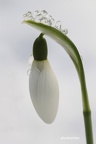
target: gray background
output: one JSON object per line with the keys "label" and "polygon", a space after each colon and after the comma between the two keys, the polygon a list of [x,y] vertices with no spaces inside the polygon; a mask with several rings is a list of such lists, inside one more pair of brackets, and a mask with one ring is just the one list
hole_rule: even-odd
{"label": "gray background", "polygon": [[[44,10],[48,11],[49,14],[53,16],[56,21],[61,20],[63,28],[68,28],[68,35],[78,48],[82,58],[85,70],[86,79],[91,107],[92,111],[93,129],[94,133],[94,140],[96,143],[96,137],[95,139],[96,131],[96,65],[95,67],[96,61],[96,0],[23,0],[0,0],[0,144],[30,144],[34,143],[37,144],[41,143],[52,144],[77,144],[86,143],[85,140],[84,124],[83,120],[82,109],[81,95],[80,86],[77,73],[72,62],[69,57],[63,49],[59,45],[49,38],[45,36],[46,37],[49,49],[49,54],[48,58],[54,70],[58,80],[60,92],[60,100],[58,113],[56,119],[52,124],[48,125],[43,122],[38,116],[35,111],[30,98],[28,85],[28,81],[27,70],[31,68],[28,63],[28,60],[31,54],[32,49],[32,45],[35,39],[39,35],[39,31],[36,30],[22,23],[23,18],[23,14],[27,13],[27,11]],[[79,140],[68,140],[67,137],[79,137]]]}

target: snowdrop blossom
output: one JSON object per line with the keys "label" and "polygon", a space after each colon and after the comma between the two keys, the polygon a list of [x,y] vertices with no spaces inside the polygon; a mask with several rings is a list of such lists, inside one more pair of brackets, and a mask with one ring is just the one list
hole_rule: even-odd
{"label": "snowdrop blossom", "polygon": [[[53,72],[47,59],[47,47],[45,39],[43,38],[43,34],[41,34],[36,40],[33,46],[33,52],[34,60],[32,65],[31,72],[29,79],[29,85],[30,93],[33,103],[34,106],[38,114],[42,119],[44,121],[47,123],[51,123],[55,118],[57,112],[58,106],[58,86],[56,78]],[[81,87],[82,97],[83,112],[85,128],[86,138],[86,143],[89,144],[93,144],[93,132],[92,127],[91,112],[90,105],[88,97],[85,75],[82,61],[79,52],[77,48],[70,38],[65,35],[68,33],[68,30],[66,29],[63,30],[60,21],[57,21],[54,26],[54,20],[52,16],[48,15],[48,13],[44,10],[40,12],[39,11],[35,11],[35,13],[28,12],[27,14],[24,14],[24,19],[23,23],[25,23],[37,29],[54,40],[63,47],[70,57],[74,64],[76,68],[79,78]]]}
{"label": "snowdrop blossom", "polygon": [[[32,101],[35,109],[41,119],[46,123],[52,123],[54,120],[56,116],[58,108],[59,98],[59,90],[57,80],[53,71],[48,60],[47,59],[47,47],[45,39],[44,39],[41,34],[36,40],[34,43],[33,48],[33,53],[34,59],[32,63],[31,70],[29,77],[29,90]],[[43,43],[43,47],[42,45]]]}

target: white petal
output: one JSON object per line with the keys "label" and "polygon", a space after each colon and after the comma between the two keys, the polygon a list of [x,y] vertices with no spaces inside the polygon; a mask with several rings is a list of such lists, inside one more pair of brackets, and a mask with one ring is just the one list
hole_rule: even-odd
{"label": "white petal", "polygon": [[42,120],[47,123],[52,123],[56,116],[58,108],[59,98],[59,90],[57,81],[52,69],[48,61],[49,60],[40,61],[36,61],[34,60],[32,64],[31,72],[29,78],[29,89],[31,98],[36,111]]}

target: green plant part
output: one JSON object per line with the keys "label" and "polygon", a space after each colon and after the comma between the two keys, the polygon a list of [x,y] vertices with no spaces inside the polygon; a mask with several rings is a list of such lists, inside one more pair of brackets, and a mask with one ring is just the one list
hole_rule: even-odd
{"label": "green plant part", "polygon": [[86,143],[89,144],[93,144],[93,139],[92,128],[91,115],[91,111],[89,102],[88,97],[86,85],[85,74],[84,75],[84,70],[81,58],[79,53],[76,47],[72,41],[64,34],[59,30],[56,28],[49,25],[43,24],[45,23],[37,22],[35,21],[31,19],[32,20],[24,20],[23,23],[27,24],[38,30],[43,34],[48,36],[54,40],[63,47],[68,54],[72,60],[76,68],[79,78],[81,87],[82,97],[83,112],[84,118],[85,127],[86,139]]}
{"label": "green plant part", "polygon": [[43,38],[43,34],[41,33],[40,35],[35,41],[33,45],[33,56],[35,60],[40,61],[48,59],[47,58],[47,53],[48,53],[46,40]]}

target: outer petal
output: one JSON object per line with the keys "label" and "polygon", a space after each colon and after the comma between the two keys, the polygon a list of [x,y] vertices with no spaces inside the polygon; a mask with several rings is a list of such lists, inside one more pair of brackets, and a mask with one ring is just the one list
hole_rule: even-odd
{"label": "outer petal", "polygon": [[57,81],[52,69],[48,61],[49,60],[40,61],[36,61],[34,60],[32,65],[31,72],[29,78],[29,89],[31,98],[36,111],[43,121],[47,123],[52,123],[55,118],[57,112],[59,100],[59,90]]}

